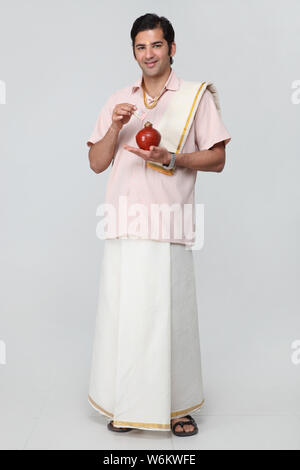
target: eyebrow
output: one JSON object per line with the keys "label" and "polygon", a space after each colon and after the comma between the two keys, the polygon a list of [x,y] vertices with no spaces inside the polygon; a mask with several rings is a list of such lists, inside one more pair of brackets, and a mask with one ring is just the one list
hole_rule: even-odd
{"label": "eyebrow", "polygon": [[[159,44],[163,44],[163,41],[158,41],[151,43],[151,45]],[[145,46],[145,44],[139,43],[140,44],[136,44],[135,47],[141,46]]]}

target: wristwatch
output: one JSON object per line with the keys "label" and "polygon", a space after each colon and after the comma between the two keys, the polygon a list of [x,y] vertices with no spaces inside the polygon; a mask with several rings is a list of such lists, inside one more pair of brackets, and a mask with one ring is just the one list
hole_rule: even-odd
{"label": "wristwatch", "polygon": [[172,152],[168,152],[171,153],[171,160],[169,164],[163,164],[164,168],[167,169],[173,169],[175,165],[176,155],[176,154]]}

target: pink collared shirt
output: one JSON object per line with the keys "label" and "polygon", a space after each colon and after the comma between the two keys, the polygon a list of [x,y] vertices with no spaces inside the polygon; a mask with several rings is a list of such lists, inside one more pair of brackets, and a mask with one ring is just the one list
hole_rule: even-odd
{"label": "pink collared shirt", "polygon": [[[197,170],[180,167],[175,168],[174,174],[170,176],[147,167],[144,159],[124,149],[123,144],[137,147],[135,137],[146,121],[150,121],[155,128],[162,117],[172,96],[179,89],[182,82],[172,68],[162,94],[154,108],[148,109],[144,106],[143,91],[141,87],[142,77],[138,79],[134,85],[116,91],[106,102],[99,114],[93,131],[86,145],[90,146],[103,138],[111,125],[113,108],[118,104],[127,102],[136,105],[138,109],[146,112],[145,118],[141,121],[133,115],[128,124],[124,125],[119,134],[118,141],[107,184],[105,202],[112,207],[116,217],[116,226],[112,225],[103,238],[119,238],[128,237],[149,239],[189,245],[193,245],[195,241],[195,209],[194,190],[197,174]],[[194,120],[181,153],[190,153],[210,148],[215,144],[222,141],[227,145],[231,138],[220,117],[210,91],[205,90],[195,115]],[[163,212],[159,212],[159,208],[171,208],[171,206],[177,209],[177,216],[171,209],[170,218],[163,216]],[[146,94],[147,103],[151,105],[152,98]],[[126,223],[123,217],[126,212]]]}

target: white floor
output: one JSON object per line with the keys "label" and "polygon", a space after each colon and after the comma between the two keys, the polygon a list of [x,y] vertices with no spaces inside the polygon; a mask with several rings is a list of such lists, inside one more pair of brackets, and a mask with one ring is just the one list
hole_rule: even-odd
{"label": "white floor", "polygon": [[[211,402],[217,400],[216,396],[209,399],[203,409],[195,416],[199,429],[199,434],[186,438],[176,437],[170,432],[133,430],[129,433],[119,434],[108,431],[106,427],[106,419],[90,406],[87,401],[87,386],[88,372],[84,370],[86,362],[86,356],[80,359],[80,351],[73,365],[62,362],[59,368],[53,370],[49,364],[43,368],[44,382],[39,385],[32,380],[26,380],[25,370],[22,388],[12,387],[11,374],[4,383],[1,392],[0,449],[7,449],[115,449],[163,449],[167,450],[192,449],[270,449],[274,450],[285,449],[300,449],[300,415],[291,413],[265,414],[210,414],[209,412],[213,407]],[[36,371],[39,378],[41,371]]]}
{"label": "white floor", "polygon": [[166,450],[205,449],[259,449],[263,450],[300,449],[300,417],[288,415],[245,416],[241,415],[209,415],[203,414],[195,419],[198,423],[199,431],[197,435],[185,438],[176,437],[170,432],[161,432],[134,430],[129,433],[120,434],[109,432],[106,427],[106,420],[95,412],[90,410],[82,404],[82,396],[74,395],[73,398],[60,396],[58,389],[52,391],[48,401],[38,414],[31,413],[29,409],[15,410],[15,414],[2,414],[1,421],[2,434],[1,439],[1,449],[97,449],[162,449]]}
{"label": "white floor", "polygon": [[81,315],[59,316],[59,312],[46,323],[45,316],[35,316],[34,329],[24,314],[24,323],[17,328],[7,329],[5,337],[7,345],[7,364],[0,366],[0,449],[7,449],[146,449],[178,450],[183,449],[241,449],[300,450],[300,366],[293,365],[290,360],[287,340],[281,343],[277,338],[258,348],[254,348],[245,336],[236,336],[233,344],[222,344],[222,339],[228,342],[226,331],[214,339],[217,348],[211,348],[209,342],[209,329],[202,327],[202,356],[205,399],[205,406],[195,416],[200,432],[192,437],[176,437],[172,432],[135,430],[128,433],[114,433],[107,430],[106,421],[87,401],[94,319],[83,320]]}

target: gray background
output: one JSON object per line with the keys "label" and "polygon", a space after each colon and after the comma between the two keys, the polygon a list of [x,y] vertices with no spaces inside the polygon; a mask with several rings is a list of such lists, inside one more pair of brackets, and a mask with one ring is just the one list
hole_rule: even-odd
{"label": "gray background", "polygon": [[[7,364],[0,366],[0,448],[28,449],[81,448],[213,448],[300,448],[300,366],[291,362],[291,343],[300,337],[298,280],[299,276],[299,126],[300,106],[291,102],[292,82],[300,79],[299,58],[300,4],[296,1],[158,1],[36,0],[0,1],[0,79],[7,83],[6,105],[0,105],[1,306],[0,339],[6,342]],[[194,253],[197,272],[200,333],[206,404],[198,415],[199,434],[183,441],[169,433],[149,432],[118,436],[105,430],[105,420],[86,402],[103,242],[96,237],[96,208],[103,201],[108,172],[96,175],[89,169],[87,142],[101,106],[115,90],[131,84],[142,74],[133,57],[129,33],[133,22],[139,16],[148,12],[167,16],[173,24],[177,49],[173,67],[178,76],[187,80],[212,80],[219,91],[223,120],[232,138],[227,147],[227,161],[223,173],[197,173],[196,202],[205,204],[205,244],[203,249]]]}

